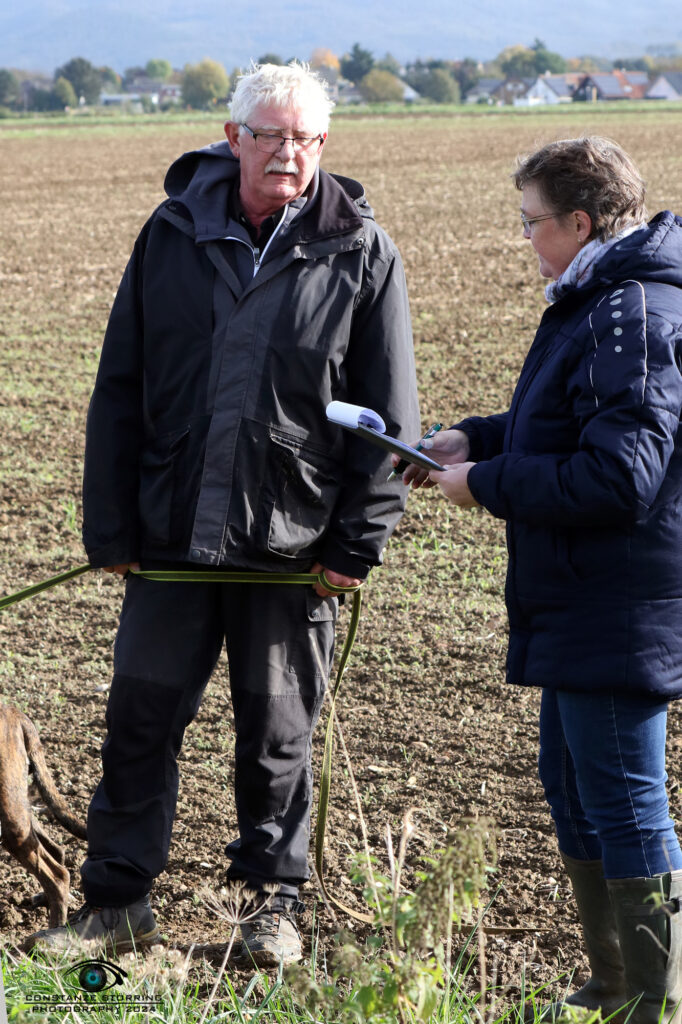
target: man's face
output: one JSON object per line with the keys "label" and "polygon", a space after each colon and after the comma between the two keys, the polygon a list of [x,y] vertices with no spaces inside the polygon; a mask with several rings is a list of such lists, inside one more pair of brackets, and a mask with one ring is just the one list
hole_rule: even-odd
{"label": "man's face", "polygon": [[[249,219],[263,219],[306,192],[321,157],[322,143],[314,142],[306,149],[287,142],[274,153],[260,152],[253,137],[234,122],[226,122],[225,132],[233,152],[240,162],[240,198]],[[313,137],[321,134],[319,125],[296,103],[283,107],[272,104],[262,104],[254,109],[247,126],[255,133],[263,132],[288,137]]]}

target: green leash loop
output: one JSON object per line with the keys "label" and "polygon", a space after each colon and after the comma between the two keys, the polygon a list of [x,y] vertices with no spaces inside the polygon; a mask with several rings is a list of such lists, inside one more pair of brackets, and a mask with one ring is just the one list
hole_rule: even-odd
{"label": "green leash loop", "polygon": [[324,571],[318,574],[312,573],[278,573],[235,571],[184,570],[180,571],[166,570],[131,570],[131,574],[151,581],[170,582],[211,582],[289,584],[313,584],[318,581],[328,590],[335,594],[355,593],[360,587],[337,587],[328,580]]}
{"label": "green leash loop", "polygon": [[[355,919],[368,923],[373,923],[373,917],[358,912],[339,901],[328,891],[324,878],[324,848],[331,787],[334,730],[337,698],[342,680],[358,630],[362,602],[361,585],[356,587],[337,587],[329,581],[324,573],[292,573],[288,574],[230,571],[187,570],[183,571],[163,570],[130,570],[131,574],[150,581],[167,582],[206,582],[308,584],[319,582],[327,589],[336,594],[352,593],[353,597],[349,625],[330,699],[329,717],[326,729],[319,793],[317,821],[315,833],[315,866],[320,886],[327,901]],[[92,566],[85,564],[62,573],[10,595],[0,598],[0,610],[33,596],[91,570]]]}
{"label": "green leash loop", "polygon": [[[207,582],[309,584],[319,582],[334,594],[355,593],[360,587],[337,587],[329,581],[323,570],[320,574],[306,573],[292,573],[286,574],[253,572],[188,570],[184,571],[148,570],[130,570],[131,574],[153,581],[174,582]],[[93,569],[91,565],[85,564],[62,573],[41,582],[0,598],[0,610],[38,594]]]}

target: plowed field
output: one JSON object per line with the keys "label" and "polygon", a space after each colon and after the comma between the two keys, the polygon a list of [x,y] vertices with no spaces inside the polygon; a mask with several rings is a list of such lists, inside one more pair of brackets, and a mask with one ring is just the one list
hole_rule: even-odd
{"label": "plowed field", "polygon": [[[502,594],[505,566],[503,526],[482,511],[456,512],[433,491],[414,494],[381,568],[369,582],[360,637],[345,681],[340,716],[374,853],[385,862],[385,826],[398,830],[405,810],[416,807],[411,864],[442,841],[447,827],[475,814],[495,821],[499,855],[486,921],[487,974],[514,990],[524,969],[534,982],[548,981],[576,965],[583,970],[576,921],[536,773],[538,692],[507,687],[503,680],[506,620]],[[0,126],[1,237],[0,252],[0,593],[10,592],[85,560],[79,543],[80,481],[85,415],[108,311],[135,236],[162,195],[164,169],[179,153],[221,137],[219,117],[215,124],[56,127],[38,130]],[[337,120],[324,155],[324,167],[362,180],[377,216],[402,250],[410,288],[423,423],[503,410],[545,304],[535,258],[519,229],[519,197],[509,180],[515,156],[553,138],[596,132],[613,136],[634,155],[649,182],[650,210],[682,207],[682,112],[597,112],[578,106],[560,114]],[[94,572],[0,614],[0,697],[28,712],[38,728],[60,789],[83,817],[96,782],[121,584]],[[181,753],[181,792],[169,864],[152,895],[168,943],[225,941],[225,927],[196,895],[202,887],[219,888],[225,867],[222,848],[234,835],[231,714],[224,659]],[[358,903],[348,877],[350,858],[360,845],[358,813],[340,755],[333,785],[327,858],[329,881],[336,894]],[[3,853],[0,857],[0,927],[5,944],[13,943],[46,923],[45,912],[30,905],[36,883]],[[674,816],[682,815],[679,775],[682,721],[676,708],[670,715],[670,792]],[[65,847],[73,878],[73,907],[80,902],[78,867],[84,848],[53,825],[37,799],[39,818]],[[323,942],[340,926],[322,906],[316,915]],[[317,890],[312,881],[306,889],[308,937]],[[315,764],[320,765],[322,729],[316,737]]]}

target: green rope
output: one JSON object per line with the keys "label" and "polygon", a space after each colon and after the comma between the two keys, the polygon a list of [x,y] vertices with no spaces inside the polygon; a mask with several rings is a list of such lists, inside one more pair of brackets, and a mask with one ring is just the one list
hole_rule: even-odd
{"label": "green rope", "polygon": [[151,581],[170,582],[215,582],[285,584],[313,584],[318,581],[328,590],[336,594],[357,592],[358,587],[337,587],[328,580],[323,570],[320,574],[310,573],[270,573],[264,572],[188,570],[177,571],[169,570],[131,570],[131,574]]}
{"label": "green rope", "polygon": [[331,695],[329,715],[326,730],[320,783],[317,820],[315,834],[315,866],[319,884],[326,899],[351,917],[367,923],[373,923],[374,917],[356,911],[339,901],[328,891],[324,879],[324,846],[331,787],[334,727],[336,719],[336,701],[342,679],[358,630],[362,600],[362,592],[358,589],[354,595],[346,640],[341,655],[335,683]]}
{"label": "green rope", "polygon": [[[132,574],[151,581],[174,582],[212,582],[306,584],[311,585],[318,582],[334,594],[355,593],[360,587],[339,587],[331,583],[323,570],[319,574],[309,573],[276,573],[235,571],[177,570],[131,570]],[[85,564],[62,573],[9,595],[0,598],[0,610],[38,594],[93,569],[91,565]]]}
{"label": "green rope", "polygon": [[28,587],[10,595],[0,598],[0,610],[10,606],[22,600],[32,597],[41,592],[86,572],[93,568],[88,564],[70,570],[48,579],[42,582]]}
{"label": "green rope", "polygon": [[[271,573],[259,572],[188,570],[129,570],[132,574],[151,581],[166,582],[257,583],[308,584],[320,583],[335,594],[353,593],[350,621],[334,685],[331,692],[329,718],[327,723],[320,781],[317,821],[315,835],[315,865],[320,885],[326,899],[350,916],[362,921],[371,923],[373,918],[358,912],[340,902],[328,892],[324,879],[324,849],[331,785],[333,749],[333,735],[336,716],[336,702],[341,683],[358,630],[362,600],[360,586],[350,587],[337,587],[328,580],[323,569],[319,574],[309,573]],[[86,564],[67,571],[0,599],[0,610],[33,596],[91,570],[92,566]]]}

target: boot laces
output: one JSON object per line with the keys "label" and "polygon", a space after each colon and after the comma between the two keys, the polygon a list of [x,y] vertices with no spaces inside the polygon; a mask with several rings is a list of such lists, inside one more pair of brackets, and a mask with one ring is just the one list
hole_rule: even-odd
{"label": "boot laces", "polygon": [[69,924],[75,924],[87,918],[88,916],[100,913],[103,908],[93,906],[85,902],[80,908],[72,913],[67,919]]}
{"label": "boot laces", "polygon": [[280,911],[270,912],[266,911],[256,917],[256,926],[259,932],[263,934],[276,936],[279,931]]}

